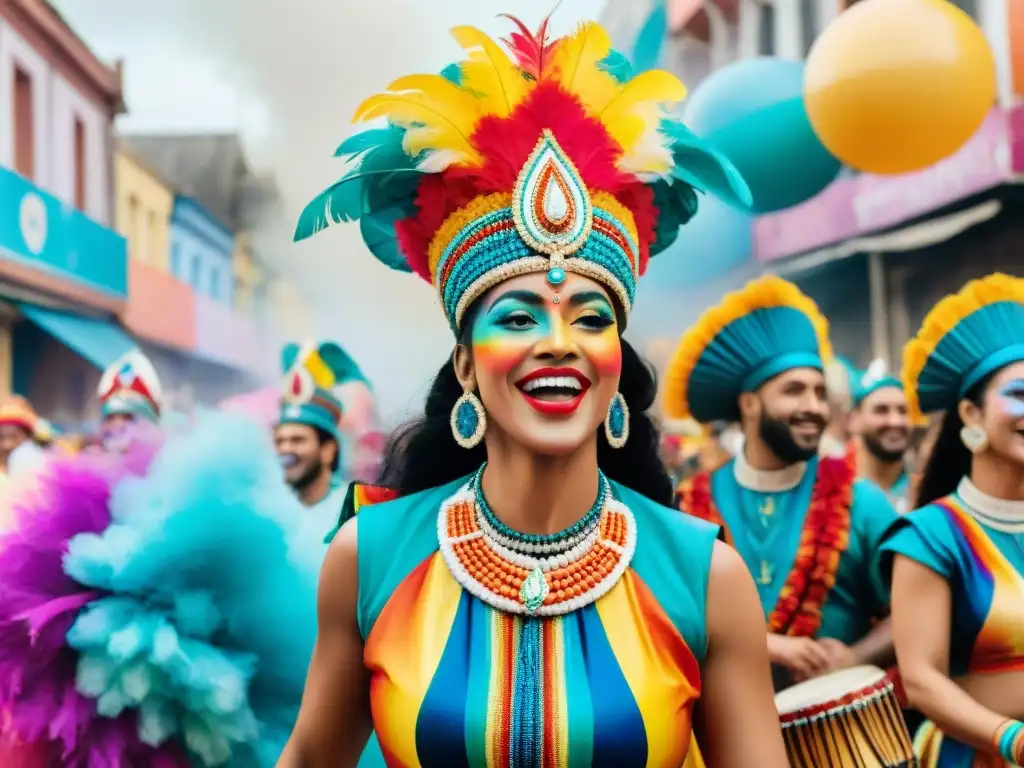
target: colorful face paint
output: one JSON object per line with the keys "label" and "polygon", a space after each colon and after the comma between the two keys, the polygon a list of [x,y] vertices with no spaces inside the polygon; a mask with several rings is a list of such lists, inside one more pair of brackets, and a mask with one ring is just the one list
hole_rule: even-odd
{"label": "colorful face paint", "polygon": [[1013,419],[1019,419],[1024,418],[1024,379],[1011,379],[1001,387],[998,392],[998,401],[1003,412],[1009,417]]}
{"label": "colorful face paint", "polygon": [[472,332],[473,357],[479,365],[496,375],[508,375],[530,355],[538,343],[548,339],[555,344],[573,343],[594,366],[594,373],[600,376],[615,376],[621,369],[621,346],[619,341],[615,313],[608,299],[599,291],[583,291],[575,294],[543,296],[532,291],[512,290],[497,297],[476,319]]}

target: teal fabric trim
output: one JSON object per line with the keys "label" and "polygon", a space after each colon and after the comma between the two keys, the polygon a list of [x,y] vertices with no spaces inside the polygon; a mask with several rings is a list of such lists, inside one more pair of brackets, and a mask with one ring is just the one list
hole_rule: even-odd
{"label": "teal fabric trim", "polygon": [[[444,284],[440,286],[443,306],[453,328],[456,309],[465,292],[493,271],[506,268],[517,261],[538,255],[522,240],[515,227],[512,208],[504,208],[489,213],[468,225],[444,250],[438,264],[438,273],[443,275],[453,257],[459,259],[451,266]],[[580,259],[606,269],[623,288],[631,303],[635,297],[636,281],[629,256],[614,239],[593,229],[582,247],[561,265],[570,271],[572,260]],[[608,222],[617,230],[639,258],[638,246],[626,227],[607,211],[594,209],[594,218]],[[499,224],[512,225],[499,228],[473,244],[469,251],[460,251],[462,244],[482,230]]]}
{"label": "teal fabric trim", "polygon": [[868,397],[876,392],[886,388],[896,388],[903,392],[903,385],[901,381],[891,376],[886,376],[864,387],[858,387],[853,396],[853,406],[858,406]]}
{"label": "teal fabric trim", "polygon": [[[340,443],[341,439],[340,429],[336,415],[326,408],[315,402],[299,403],[282,402],[278,424],[300,424],[324,430]],[[315,393],[315,397],[325,400],[336,406],[338,415],[342,412],[341,402],[332,393],[318,388]]]}
{"label": "teal fabric trim", "polygon": [[371,505],[360,510],[357,519],[358,572],[359,576],[357,618],[361,634],[365,642],[378,616],[397,587],[421,563],[439,549],[437,534],[437,516],[441,505],[471,478],[467,476],[443,486],[390,501]]}
{"label": "teal fabric trim", "polygon": [[[980,361],[965,375],[957,393],[959,398],[965,397],[973,387],[990,374],[1008,365],[1024,360],[1024,344],[1013,344],[988,355]],[[1024,327],[1020,327],[1019,332],[1024,334]]]}
{"label": "teal fabric trim", "polygon": [[950,407],[965,396],[977,383],[997,369],[1024,359],[1024,305],[1015,301],[1000,301],[985,306],[966,316],[940,339],[917,378],[916,387],[921,409],[924,413],[936,412]]}
{"label": "teal fabric trim", "polygon": [[720,533],[718,526],[660,505],[613,481],[613,494],[633,512],[637,527],[637,545],[631,568],[652,592],[700,664],[706,656],[708,642],[706,623],[707,590],[713,550]]}
{"label": "teal fabric trim", "polygon": [[101,416],[103,420],[116,415],[128,415],[143,418],[155,423],[159,423],[159,415],[151,403],[141,396],[133,393],[116,393],[109,398],[101,405]]}
{"label": "teal fabric trim", "polygon": [[933,505],[928,505],[900,517],[887,531],[881,546],[881,574],[887,584],[891,584],[893,562],[896,555],[901,555],[922,565],[947,580],[951,579],[956,569],[957,538],[950,526],[945,511]]}
{"label": "teal fabric trim", "polygon": [[823,364],[819,354],[810,352],[789,352],[766,361],[750,372],[743,380],[740,387],[740,392],[754,392],[769,380],[787,371],[799,368],[812,368],[819,371],[823,370]]}

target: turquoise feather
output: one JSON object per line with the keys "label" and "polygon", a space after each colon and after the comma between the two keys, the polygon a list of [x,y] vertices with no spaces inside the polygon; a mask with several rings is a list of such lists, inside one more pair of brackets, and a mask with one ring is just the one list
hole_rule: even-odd
{"label": "turquoise feather", "polygon": [[107,717],[128,709],[137,710],[140,738],[152,745],[179,737],[191,753],[193,765],[232,768],[270,768],[275,764],[296,716],[316,632],[316,581],[324,553],[322,532],[306,525],[302,507],[281,476],[279,464],[266,431],[244,419],[219,414],[203,420],[193,434],[167,441],[144,477],[126,479],[114,488],[111,500],[114,523],[100,534],[81,534],[70,541],[64,569],[74,579],[105,594],[82,611],[66,639],[79,653],[77,687]]}
{"label": "turquoise feather", "polygon": [[752,204],[752,197],[748,185],[730,161],[707,142],[699,138],[680,122],[674,119],[664,119],[661,124],[661,132],[671,140],[675,165],[672,172],[675,178],[690,185],[699,190],[713,194],[729,204],[741,208],[749,208]]}
{"label": "turquoise feather", "polygon": [[398,126],[390,125],[384,128],[373,129],[360,132],[349,137],[336,149],[334,156],[354,159],[363,154],[372,150],[391,150],[395,148],[401,149],[406,130]]}
{"label": "turquoise feather", "polygon": [[697,212],[698,204],[696,191],[690,184],[678,181],[659,180],[649,185],[654,193],[654,205],[659,210],[654,241],[650,247],[650,254],[654,256],[667,249],[677,239],[679,231]]}
{"label": "turquoise feather", "polygon": [[391,269],[407,272],[411,271],[399,247],[395,230],[395,223],[412,214],[412,206],[395,206],[379,212],[363,216],[360,221],[360,230],[365,243],[376,258]]}
{"label": "turquoise feather", "polygon": [[657,68],[660,61],[663,45],[668,33],[668,27],[667,12],[664,0],[658,0],[641,29],[635,42],[633,50],[633,66],[637,74]]}
{"label": "turquoise feather", "polygon": [[598,67],[603,71],[612,76],[619,84],[624,84],[630,81],[634,76],[633,66],[627,57],[619,51],[611,50],[607,56],[598,63]]}

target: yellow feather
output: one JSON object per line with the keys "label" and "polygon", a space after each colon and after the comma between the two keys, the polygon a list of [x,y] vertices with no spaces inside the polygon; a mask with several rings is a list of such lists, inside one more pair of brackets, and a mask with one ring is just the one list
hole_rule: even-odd
{"label": "yellow feather", "polygon": [[452,29],[452,35],[469,55],[469,59],[460,65],[463,88],[474,93],[483,113],[506,117],[524,100],[530,85],[503,49],[483,32],[473,27],[461,26]]}
{"label": "yellow feather", "polygon": [[681,102],[686,96],[686,88],[676,76],[664,71],[650,70],[639,75],[624,85],[618,95],[613,98],[599,116],[611,136],[620,146],[627,156],[648,133],[658,130],[661,118],[660,106]]}
{"label": "yellow feather", "polygon": [[599,63],[607,57],[611,50],[611,41],[606,31],[596,22],[584,22],[574,34],[561,40],[554,53],[551,67],[552,77],[558,81],[564,89],[578,96],[589,113],[598,116],[619,92],[621,86],[610,74],[600,69]]}
{"label": "yellow feather", "polygon": [[381,117],[408,130],[403,145],[409,154],[414,155],[425,150],[450,150],[470,164],[477,164],[480,158],[469,140],[481,116],[479,107],[473,96],[439,75],[413,75],[401,78],[390,85],[389,92],[368,98],[356,111],[355,121],[366,121]]}

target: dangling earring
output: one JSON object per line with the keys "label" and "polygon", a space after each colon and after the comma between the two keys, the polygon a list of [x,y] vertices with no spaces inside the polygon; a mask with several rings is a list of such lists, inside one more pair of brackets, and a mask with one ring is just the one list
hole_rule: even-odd
{"label": "dangling earring", "polygon": [[455,403],[451,412],[450,423],[454,439],[462,448],[471,449],[477,446],[482,441],[487,425],[486,414],[480,399],[471,391],[467,390]]}
{"label": "dangling earring", "polygon": [[985,450],[988,444],[988,436],[986,430],[980,425],[965,426],[960,430],[960,438],[962,442],[972,454],[978,454]]}
{"label": "dangling earring", "polygon": [[606,439],[611,447],[617,449],[622,448],[627,442],[629,435],[629,408],[621,393],[616,392],[610,403],[604,424]]}

